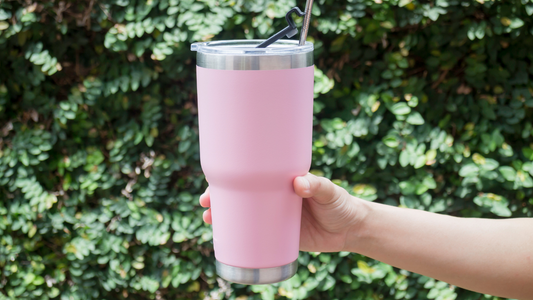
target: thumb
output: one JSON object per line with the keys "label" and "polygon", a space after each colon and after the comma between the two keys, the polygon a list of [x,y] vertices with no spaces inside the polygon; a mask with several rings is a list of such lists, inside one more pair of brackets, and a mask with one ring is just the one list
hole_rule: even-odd
{"label": "thumb", "polygon": [[312,198],[316,201],[321,204],[328,204],[333,202],[343,196],[346,192],[345,190],[332,182],[328,179],[323,177],[319,177],[314,175],[308,172],[305,176],[299,176],[294,179],[293,186],[296,194],[303,198]]}

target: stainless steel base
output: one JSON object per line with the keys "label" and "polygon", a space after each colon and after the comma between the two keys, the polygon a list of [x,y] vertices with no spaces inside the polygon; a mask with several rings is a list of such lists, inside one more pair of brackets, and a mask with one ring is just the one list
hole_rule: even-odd
{"label": "stainless steel base", "polygon": [[231,266],[222,263],[217,260],[216,265],[217,274],[224,279],[231,282],[250,285],[263,284],[268,284],[280,282],[289,279],[296,273],[298,265],[297,260],[289,264],[277,267],[256,269],[250,268],[243,268]]}

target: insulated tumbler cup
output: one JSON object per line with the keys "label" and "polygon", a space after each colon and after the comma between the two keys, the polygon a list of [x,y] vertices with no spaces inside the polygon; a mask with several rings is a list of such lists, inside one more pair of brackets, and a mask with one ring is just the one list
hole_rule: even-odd
{"label": "insulated tumbler cup", "polygon": [[280,40],[266,48],[255,48],[263,40],[232,40],[196,43],[190,49],[197,52],[197,75],[200,159],[202,169],[209,183],[213,228],[213,239],[217,272],[219,276],[229,281],[245,284],[266,284],[286,280],[296,273],[299,248],[302,198],[296,195],[293,188],[294,177],[305,175],[310,170],[312,151],[313,92],[314,77],[313,44],[309,42],[302,46],[298,46],[298,41]]}

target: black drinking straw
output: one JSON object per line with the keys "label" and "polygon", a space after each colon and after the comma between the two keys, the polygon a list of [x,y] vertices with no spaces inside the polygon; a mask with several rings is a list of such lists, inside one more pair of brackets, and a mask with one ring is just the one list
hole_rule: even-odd
{"label": "black drinking straw", "polygon": [[256,48],[265,48],[276,41],[285,36],[289,37],[290,38],[298,33],[298,30],[293,20],[292,19],[292,13],[296,13],[299,16],[304,16],[304,13],[297,7],[293,8],[287,12],[286,16],[286,20],[288,24],[289,25],[282,30],[269,38],[262,43],[257,46]]}

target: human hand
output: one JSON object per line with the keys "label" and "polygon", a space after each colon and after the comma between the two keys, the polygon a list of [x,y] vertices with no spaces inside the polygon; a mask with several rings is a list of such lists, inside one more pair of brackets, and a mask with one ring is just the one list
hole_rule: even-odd
{"label": "human hand", "polygon": [[[293,187],[296,194],[303,198],[300,244],[300,250],[304,251],[321,252],[336,252],[345,250],[346,236],[360,223],[361,215],[356,207],[361,203],[360,199],[352,196],[343,188],[333,183],[327,178],[319,177],[309,173],[304,176],[296,177],[293,182]],[[204,193],[200,197],[199,202],[202,207],[210,207],[210,195],[208,187]],[[203,213],[203,218],[206,223],[212,224],[211,210],[210,208]]]}

